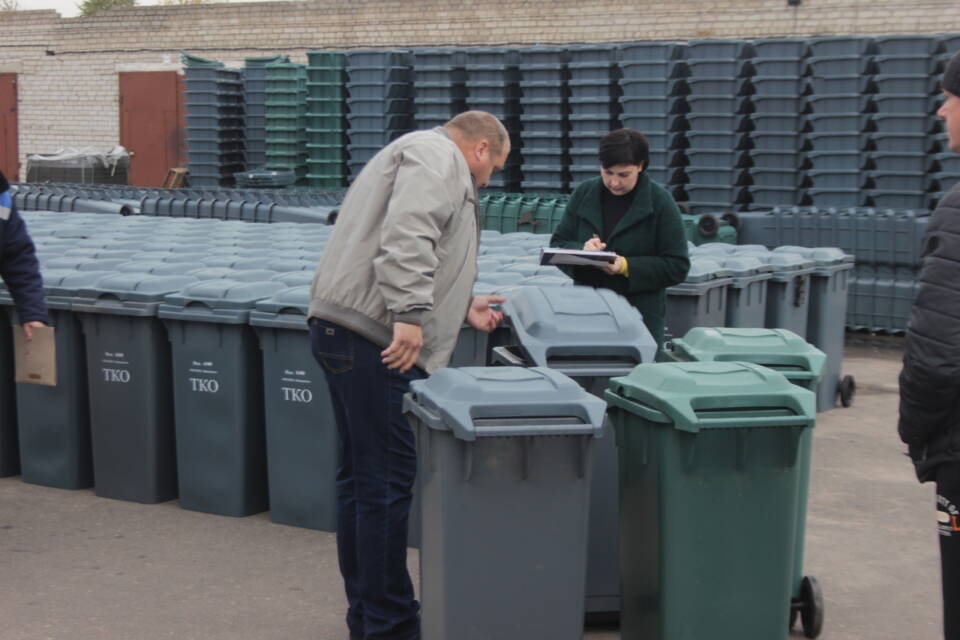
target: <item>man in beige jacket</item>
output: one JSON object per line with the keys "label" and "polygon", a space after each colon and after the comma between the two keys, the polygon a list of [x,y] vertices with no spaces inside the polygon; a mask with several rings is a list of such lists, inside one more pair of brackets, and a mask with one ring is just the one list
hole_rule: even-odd
{"label": "man in beige jacket", "polygon": [[479,330],[492,331],[503,317],[491,305],[503,300],[492,296],[473,297],[479,230],[477,187],[485,186],[493,171],[501,169],[510,151],[510,139],[502,124],[489,113],[470,111],[458,115],[442,127],[406,134],[383,149],[366,165],[349,189],[311,287],[310,328],[312,350],[327,378],[343,448],[338,477],[337,550],[349,606],[346,620],[352,637],[370,640],[414,640],[419,638],[419,608],[406,567],[407,529],[416,464],[414,435],[401,412],[402,399],[411,382],[447,364],[464,320]]}

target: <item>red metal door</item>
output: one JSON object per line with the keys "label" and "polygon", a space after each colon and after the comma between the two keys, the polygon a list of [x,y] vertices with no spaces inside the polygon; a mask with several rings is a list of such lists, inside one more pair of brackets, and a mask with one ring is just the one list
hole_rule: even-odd
{"label": "red metal door", "polygon": [[11,181],[19,181],[19,171],[18,125],[17,108],[17,74],[0,74],[0,171]]}
{"label": "red metal door", "polygon": [[170,168],[182,166],[183,136],[182,119],[184,111],[182,104],[182,85],[179,74],[173,71],[157,72],[119,72],[120,118],[120,143],[132,154],[128,182],[134,186],[157,187],[162,185]]}

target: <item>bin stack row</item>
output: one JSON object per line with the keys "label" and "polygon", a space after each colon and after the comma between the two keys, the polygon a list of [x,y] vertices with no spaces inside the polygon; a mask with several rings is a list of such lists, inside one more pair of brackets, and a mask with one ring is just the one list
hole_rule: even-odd
{"label": "bin stack row", "polygon": [[619,64],[620,56],[620,46],[615,44],[603,45],[574,45],[568,49],[570,57],[569,68],[570,107],[569,124],[570,147],[569,152],[571,186],[597,176],[599,165],[597,154],[599,140],[603,135],[620,126],[619,84],[621,73]]}
{"label": "bin stack row", "polygon": [[850,299],[845,319],[846,327],[858,330],[898,333],[906,329],[911,306],[916,294],[922,239],[929,221],[929,211],[889,210],[869,208],[843,208],[779,207],[763,212],[741,213],[740,242],[771,247],[785,245],[799,245],[811,247],[833,244],[855,257],[856,267],[850,278]]}
{"label": "bin stack row", "polygon": [[266,169],[281,171],[293,171],[299,184],[305,179],[307,171],[307,157],[305,116],[306,112],[306,74],[304,65],[283,61],[266,64],[267,79],[266,94],[267,105],[266,112]]}
{"label": "bin stack row", "polygon": [[345,183],[346,151],[346,134],[345,55],[338,51],[308,51],[306,114],[307,158],[307,168],[306,185],[313,187],[333,189],[342,187]]}
{"label": "bin stack row", "polygon": [[544,192],[561,193],[568,189],[570,180],[567,170],[570,161],[567,154],[569,143],[569,52],[561,47],[534,46],[519,50],[520,122],[523,162],[521,188],[526,193]]}
{"label": "bin stack row", "polygon": [[443,125],[452,117],[465,110],[466,100],[466,55],[463,50],[451,49],[413,49],[413,55],[414,121],[416,129],[427,129]]}
{"label": "bin stack row", "polygon": [[621,126],[643,132],[649,144],[649,162],[646,171],[653,180],[672,189],[682,186],[687,181],[683,169],[688,164],[684,151],[687,143],[684,133],[688,126],[685,115],[690,108],[685,98],[688,88],[684,80],[690,73],[686,63],[686,43],[654,42],[620,45],[621,92],[619,98]]}
{"label": "bin stack row", "polygon": [[806,135],[808,103],[804,97],[804,77],[807,46],[804,40],[782,39],[766,39],[753,42],[753,88],[751,121],[753,130],[751,136],[753,148],[748,158],[743,155],[737,157],[738,166],[750,166],[750,208],[762,208],[780,204],[795,204],[804,200],[808,177],[806,173],[807,159],[803,152],[809,142]]}
{"label": "bin stack row", "polygon": [[243,79],[239,70],[225,68],[221,66],[187,66],[185,70],[188,169],[191,184],[198,186],[230,186],[234,184],[233,173],[244,169],[246,162],[244,151],[244,120]]}
{"label": "bin stack row", "polygon": [[737,154],[750,148],[748,113],[750,109],[749,96],[752,91],[751,77],[754,72],[749,60],[752,52],[748,42],[740,40],[708,40],[690,43],[686,50],[689,76],[684,83],[689,87],[687,119],[690,128],[686,134],[689,165],[686,169],[688,181],[685,190],[691,212],[718,211],[740,207],[748,202],[749,194],[746,187],[749,182],[748,174],[740,165]]}
{"label": "bin stack row", "polygon": [[365,164],[384,146],[412,129],[413,100],[412,87],[413,76],[411,52],[405,50],[361,50],[346,52],[346,67],[348,99],[348,173],[351,180],[357,175]]}
{"label": "bin stack row", "polygon": [[266,159],[266,109],[267,101],[266,97],[267,75],[266,65],[285,60],[282,56],[246,58],[243,70],[244,104],[245,118],[245,138],[246,168],[252,170],[264,166]]}
{"label": "bin stack row", "polygon": [[519,191],[521,176],[520,95],[519,52],[514,48],[492,47],[467,49],[465,53],[465,68],[466,108],[485,111],[494,115],[502,122],[511,140],[511,152],[507,158],[502,170],[493,174],[488,183],[491,188],[503,191]]}

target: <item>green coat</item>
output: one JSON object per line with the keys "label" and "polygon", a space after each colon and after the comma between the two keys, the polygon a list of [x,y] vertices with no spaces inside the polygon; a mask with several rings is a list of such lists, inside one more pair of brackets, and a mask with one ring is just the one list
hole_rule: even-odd
{"label": "green coat", "polygon": [[550,245],[554,247],[581,249],[586,241],[596,234],[607,244],[607,249],[624,257],[628,261],[629,275],[608,275],[599,268],[586,266],[564,268],[577,284],[611,289],[624,296],[642,314],[644,322],[659,346],[663,342],[666,288],[684,281],[690,266],[686,238],[680,212],[671,194],[642,173],[636,186],[633,204],[608,237],[603,237],[603,223],[601,207],[602,180],[599,176],[581,183],[571,195],[565,214],[551,237]]}

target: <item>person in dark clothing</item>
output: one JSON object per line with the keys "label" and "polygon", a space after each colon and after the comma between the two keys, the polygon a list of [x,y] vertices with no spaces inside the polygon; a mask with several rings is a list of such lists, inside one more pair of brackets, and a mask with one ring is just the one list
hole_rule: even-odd
{"label": "person in dark clothing", "polygon": [[26,225],[17,211],[8,182],[0,172],[0,276],[10,292],[17,310],[17,316],[28,340],[32,338],[33,327],[43,326],[49,322],[39,266],[33,242],[27,232]]}
{"label": "person in dark clothing", "polygon": [[[919,288],[907,331],[900,382],[900,413],[898,427],[900,438],[906,443],[920,482],[936,482],[937,524],[940,543],[945,640],[960,640],[960,183],[946,194],[931,216],[923,241]],[[944,119],[951,151],[960,153],[960,51],[948,63],[941,81],[945,101],[936,114]]]}
{"label": "person in dark clothing", "polygon": [[571,195],[565,213],[550,240],[550,246],[570,249],[603,250],[617,253],[616,262],[602,267],[580,266],[563,268],[577,284],[611,289],[624,296],[642,314],[644,322],[658,345],[662,347],[667,287],[683,282],[689,270],[690,264],[682,219],[678,207],[670,193],[645,175],[650,152],[647,141],[640,132],[630,129],[619,129],[604,136],[599,143],[600,176],[581,183]]}

